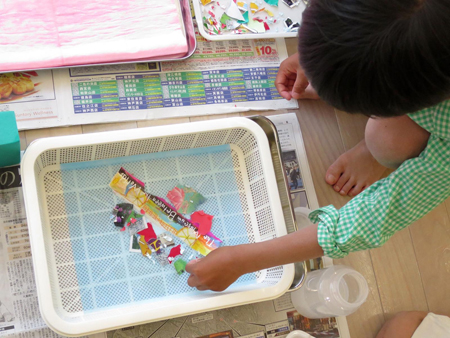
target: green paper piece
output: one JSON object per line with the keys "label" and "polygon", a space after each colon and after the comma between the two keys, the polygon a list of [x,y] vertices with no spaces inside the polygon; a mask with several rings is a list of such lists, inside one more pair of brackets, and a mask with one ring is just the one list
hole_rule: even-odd
{"label": "green paper piece", "polygon": [[266,31],[263,22],[259,22],[255,20],[251,19],[253,20],[249,20],[248,27],[254,30],[255,30],[259,33],[264,33]]}
{"label": "green paper piece", "polygon": [[249,21],[249,13],[248,11],[243,14],[244,20],[240,21],[237,22],[240,23],[248,23]]}
{"label": "green paper piece", "polygon": [[132,218],[133,218],[137,220],[143,217],[143,215],[137,213],[136,211],[132,210],[130,214],[129,214],[127,218],[126,216],[125,225],[127,225],[129,221],[130,223]]}
{"label": "green paper piece", "polygon": [[272,6],[278,7],[278,0],[264,0],[266,3]]}
{"label": "green paper piece", "polygon": [[226,25],[227,21],[232,20],[234,20],[230,17],[225,13],[224,13],[221,18],[220,21],[221,23]]}
{"label": "green paper piece", "polygon": [[182,259],[178,259],[178,260],[174,262],[174,267],[179,275],[180,275],[185,272],[185,268],[187,264],[187,262]]}
{"label": "green paper piece", "polygon": [[0,155],[0,167],[11,166],[20,163],[20,140],[16,120],[14,111],[2,111],[0,114]]}
{"label": "green paper piece", "polygon": [[140,250],[140,246],[139,245],[137,236],[134,235],[130,237],[132,237],[132,249],[136,250]]}

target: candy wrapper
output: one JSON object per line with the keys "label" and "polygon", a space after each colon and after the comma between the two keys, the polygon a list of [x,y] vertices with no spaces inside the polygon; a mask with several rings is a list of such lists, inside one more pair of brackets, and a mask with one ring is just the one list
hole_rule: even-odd
{"label": "candy wrapper", "polygon": [[190,247],[205,256],[220,246],[221,241],[212,234],[204,235],[200,235],[196,226],[182,215],[177,212],[172,206],[163,199],[145,191],[141,182],[128,173],[125,169],[121,168],[112,179],[109,186],[120,196],[130,202],[145,213],[146,217],[150,219],[152,224],[158,224],[167,231],[178,237],[182,240]]}

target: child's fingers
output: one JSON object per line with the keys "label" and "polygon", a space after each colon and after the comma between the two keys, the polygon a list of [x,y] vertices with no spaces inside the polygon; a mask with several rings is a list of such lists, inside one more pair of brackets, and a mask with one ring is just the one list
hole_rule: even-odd
{"label": "child's fingers", "polygon": [[280,95],[284,98],[288,100],[292,99],[291,98],[289,93],[288,90],[289,79],[283,71],[279,70],[279,71],[275,80],[275,86]]}
{"label": "child's fingers", "polygon": [[297,75],[292,91],[292,97],[295,99],[300,99],[301,95],[302,95],[309,84],[309,82],[305,75],[301,72],[298,72]]}
{"label": "child's fingers", "polygon": [[199,287],[200,285],[200,284],[197,277],[195,275],[191,275],[188,279],[188,281],[187,281],[189,286],[192,287]]}
{"label": "child's fingers", "polygon": [[185,268],[185,271],[189,273],[190,274],[194,273],[193,272],[193,269],[196,264],[200,261],[200,258],[192,260],[189,262],[188,263]]}

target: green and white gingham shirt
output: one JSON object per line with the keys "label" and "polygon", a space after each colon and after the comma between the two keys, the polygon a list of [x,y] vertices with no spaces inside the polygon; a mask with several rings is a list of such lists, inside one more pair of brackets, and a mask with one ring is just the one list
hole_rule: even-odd
{"label": "green and white gingham shirt", "polygon": [[431,133],[427,146],[419,156],[406,161],[388,177],[373,184],[338,210],[331,205],[315,210],[310,214],[310,218],[313,222],[318,223],[318,241],[326,256],[333,258],[342,258],[350,252],[368,249],[382,246],[394,233],[406,227],[424,216],[450,196],[450,99],[435,106],[409,115],[418,124]]}

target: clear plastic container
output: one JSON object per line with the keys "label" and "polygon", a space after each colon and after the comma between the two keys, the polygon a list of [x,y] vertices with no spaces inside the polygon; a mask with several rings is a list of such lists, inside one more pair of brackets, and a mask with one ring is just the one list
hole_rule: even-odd
{"label": "clear plastic container", "polygon": [[364,277],[358,272],[347,266],[341,265],[337,265],[328,268],[314,271],[308,274],[304,285],[298,290],[291,294],[293,304],[298,312],[302,315],[308,318],[323,318],[339,316],[347,316],[354,312],[366,301],[369,291],[367,283]]}
{"label": "clear plastic container", "polygon": [[297,330],[290,332],[286,338],[314,338],[314,337],[303,331]]}

